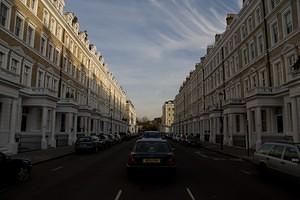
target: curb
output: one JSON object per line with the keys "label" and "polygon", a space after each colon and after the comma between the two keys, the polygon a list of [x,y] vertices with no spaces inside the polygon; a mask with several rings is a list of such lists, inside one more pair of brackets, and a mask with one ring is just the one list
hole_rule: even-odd
{"label": "curb", "polygon": [[53,157],[52,157],[48,159],[43,160],[32,163],[33,166],[37,165],[51,161],[65,157],[69,156],[75,153],[73,150],[72,152],[71,152],[61,155]]}
{"label": "curb", "polygon": [[234,158],[238,158],[248,162],[252,164],[254,164],[254,161],[250,158],[242,156],[240,156],[233,154],[218,150],[216,150],[203,146],[199,147],[213,152],[214,152],[224,155],[229,156]]}

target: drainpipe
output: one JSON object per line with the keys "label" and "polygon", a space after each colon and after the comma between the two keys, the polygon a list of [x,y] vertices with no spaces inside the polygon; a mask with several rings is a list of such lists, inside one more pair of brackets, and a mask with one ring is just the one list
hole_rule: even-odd
{"label": "drainpipe", "polygon": [[269,77],[268,79],[268,83],[269,87],[272,87],[272,83],[273,85],[271,78],[271,66],[270,61],[269,46],[269,42],[268,44],[269,39],[268,32],[267,28],[268,28],[267,24],[266,15],[266,8],[265,1],[263,0],[261,0],[263,9],[263,13],[264,27],[265,31],[264,29],[265,37],[266,50],[267,58],[267,72]]}

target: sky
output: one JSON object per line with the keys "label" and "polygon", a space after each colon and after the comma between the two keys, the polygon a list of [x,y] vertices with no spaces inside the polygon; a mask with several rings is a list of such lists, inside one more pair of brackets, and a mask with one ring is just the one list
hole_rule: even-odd
{"label": "sky", "polygon": [[109,68],[116,78],[119,84],[124,88],[129,99],[134,103],[138,117],[147,117],[151,119],[162,115],[162,106],[164,102],[175,98],[180,86],[188,74],[205,54],[207,45],[213,44],[215,34],[224,32],[226,26],[226,22],[225,18],[227,13],[235,13],[240,10],[242,0],[66,0],[66,11],[73,11],[79,20],[81,30],[87,30],[90,42],[97,46]]}

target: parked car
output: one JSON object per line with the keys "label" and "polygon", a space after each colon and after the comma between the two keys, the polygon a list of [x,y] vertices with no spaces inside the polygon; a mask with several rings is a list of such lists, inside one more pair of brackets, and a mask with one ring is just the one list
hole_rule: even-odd
{"label": "parked car", "polygon": [[23,182],[28,181],[31,175],[32,165],[30,160],[26,159],[14,159],[0,152],[0,182],[1,184],[5,184],[11,182]]}
{"label": "parked car", "polygon": [[191,146],[199,146],[200,144],[200,136],[199,135],[197,136],[193,136],[191,135],[187,137],[187,144]]}
{"label": "parked car", "polygon": [[173,149],[169,143],[165,140],[160,138],[143,138],[137,140],[132,150],[128,156],[127,169],[129,176],[133,173],[137,171],[146,170],[146,172],[153,169],[165,170],[166,173],[174,174],[176,170],[176,163],[174,154]]}
{"label": "parked car", "polygon": [[254,161],[257,165],[260,173],[264,174],[270,170],[275,171],[286,174],[291,176],[300,178],[300,144],[287,143],[281,142],[275,142],[271,143],[267,143],[263,144],[261,148],[257,150],[254,154]]}
{"label": "parked car", "polygon": [[162,136],[160,132],[156,131],[146,131],[144,132],[142,137],[145,138],[161,138]]}
{"label": "parked car", "polygon": [[112,139],[108,139],[110,138],[106,135],[102,134],[98,136],[101,141],[103,142],[104,148],[106,148],[112,145],[111,140]]}
{"label": "parked car", "polygon": [[76,142],[75,145],[75,151],[78,152],[99,152],[97,151],[103,148],[103,144],[99,139],[97,136],[86,136],[82,137],[79,137]]}
{"label": "parked car", "polygon": [[110,144],[111,145],[113,145],[117,143],[116,138],[111,134],[106,134],[107,137]]}
{"label": "parked car", "polygon": [[121,143],[122,141],[122,139],[120,135],[118,134],[116,134],[114,135],[118,143]]}

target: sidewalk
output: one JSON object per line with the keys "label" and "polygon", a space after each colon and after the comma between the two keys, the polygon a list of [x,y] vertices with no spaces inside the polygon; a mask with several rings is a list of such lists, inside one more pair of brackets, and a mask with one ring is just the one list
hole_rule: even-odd
{"label": "sidewalk", "polygon": [[62,147],[52,148],[45,150],[41,150],[28,152],[20,153],[11,157],[15,158],[23,158],[30,159],[33,165],[35,165],[51,160],[63,157],[71,154],[74,153],[74,146],[65,146],[67,147]]}
{"label": "sidewalk", "polygon": [[236,147],[224,145],[223,147],[223,151],[222,149],[221,151],[220,144],[215,144],[207,142],[202,142],[201,145],[201,147],[211,151],[217,152],[226,155],[231,156],[233,157],[242,159],[253,163],[253,158],[254,150],[251,149],[249,153],[249,157],[248,154],[247,149],[242,148],[240,147]]}

